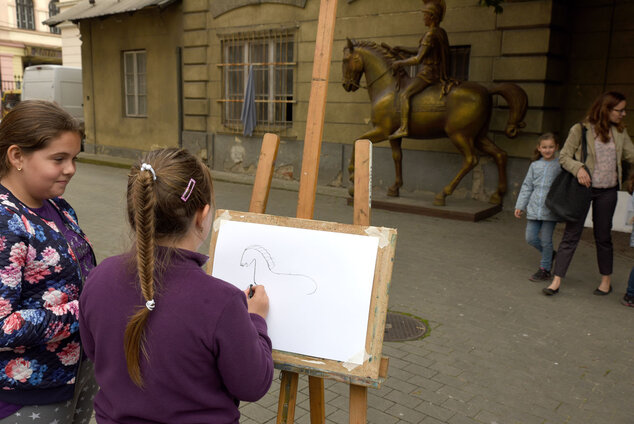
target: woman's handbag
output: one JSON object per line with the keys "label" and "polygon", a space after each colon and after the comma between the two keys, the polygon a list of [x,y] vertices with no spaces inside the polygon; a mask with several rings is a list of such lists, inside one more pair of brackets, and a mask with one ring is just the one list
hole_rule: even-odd
{"label": "woman's handbag", "polygon": [[[547,195],[545,203],[552,213],[556,215],[562,221],[578,221],[585,218],[591,201],[591,189],[582,185],[578,182],[577,177],[563,168],[553,182]],[[584,167],[589,174],[589,170],[585,167],[585,163],[587,156],[587,145],[586,136],[587,130],[583,124],[580,124],[582,128],[582,150]]]}

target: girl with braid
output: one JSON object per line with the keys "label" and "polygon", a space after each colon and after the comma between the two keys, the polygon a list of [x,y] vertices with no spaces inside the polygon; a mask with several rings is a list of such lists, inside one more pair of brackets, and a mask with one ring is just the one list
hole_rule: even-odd
{"label": "girl with braid", "polygon": [[136,238],[131,252],[106,259],[92,271],[80,299],[80,330],[87,356],[94,362],[96,379],[100,387],[94,402],[97,423],[239,423],[239,400],[256,401],[268,391],[273,377],[272,349],[265,320],[268,312],[268,298],[263,286],[257,285],[252,296],[223,281],[210,276],[200,268],[209,258],[197,252],[209,233],[212,221],[213,193],[210,171],[202,162],[182,149],[171,148],[149,152],[139,164],[133,166],[128,179],[127,198],[128,219]]}

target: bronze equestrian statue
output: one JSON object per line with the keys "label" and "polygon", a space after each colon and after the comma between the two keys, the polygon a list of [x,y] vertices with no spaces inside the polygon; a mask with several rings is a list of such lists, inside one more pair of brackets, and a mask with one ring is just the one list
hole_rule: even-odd
{"label": "bronze equestrian statue", "polygon": [[[509,105],[509,117],[505,132],[507,136],[512,138],[526,125],[522,121],[526,113],[527,105],[527,95],[518,85],[511,83],[498,84],[489,89],[479,84],[467,81],[453,87],[443,96],[443,84],[434,84],[412,97],[408,125],[408,138],[427,139],[448,137],[464,157],[463,166],[450,183],[435,196],[434,205],[445,206],[445,198],[452,193],[463,177],[476,166],[478,159],[476,149],[492,156],[498,168],[498,188],[489,201],[494,204],[500,204],[507,189],[507,179],[506,172],[507,154],[487,137],[492,111],[492,95],[500,94]],[[398,87],[409,83],[409,76],[393,75],[392,70],[393,63],[400,59],[391,48],[368,41],[358,42],[348,39],[343,58],[343,86],[346,91],[356,91],[360,86],[360,78],[365,72],[368,93],[371,101],[371,121],[374,128],[358,137],[376,143],[385,140],[400,127],[402,121]],[[402,138],[392,138],[390,142],[396,173],[395,183],[388,189],[388,196],[398,196],[402,182]],[[351,180],[354,172],[354,148],[349,167]]]}

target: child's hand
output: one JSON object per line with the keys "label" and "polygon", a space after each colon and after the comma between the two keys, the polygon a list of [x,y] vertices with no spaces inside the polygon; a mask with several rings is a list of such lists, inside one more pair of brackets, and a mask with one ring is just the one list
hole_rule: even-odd
{"label": "child's hand", "polygon": [[[269,299],[264,286],[260,285],[256,285],[244,291],[247,298],[248,312],[256,314],[266,319],[268,314],[269,308]],[[249,291],[252,290],[253,294],[251,298],[249,298]]]}
{"label": "child's hand", "polygon": [[515,209],[515,210],[514,214],[516,218],[521,218],[523,211],[519,209]]}

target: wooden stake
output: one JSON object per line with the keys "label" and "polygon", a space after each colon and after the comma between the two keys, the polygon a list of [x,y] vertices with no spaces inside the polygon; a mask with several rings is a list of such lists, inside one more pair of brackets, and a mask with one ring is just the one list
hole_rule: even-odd
{"label": "wooden stake", "polygon": [[274,171],[274,166],[279,147],[280,139],[279,135],[268,133],[264,135],[255,178],[250,205],[249,212],[265,213],[269,195],[271,183]]}
{"label": "wooden stake", "polygon": [[304,143],[297,212],[297,217],[309,219],[313,218],[315,200],[325,113],[327,91],[334,34],[337,4],[337,0],[321,0],[315,49],[313,69]]}
{"label": "wooden stake", "polygon": [[[355,141],[355,170],[354,193],[354,202],[353,223],[356,225],[369,226],[370,224],[372,173],[372,157],[371,142],[367,139]],[[349,424],[365,424],[367,421],[367,387],[350,384],[349,415]]]}
{"label": "wooden stake", "polygon": [[356,140],[355,145],[354,202],[353,223],[359,225],[369,226],[371,219],[371,187],[372,183],[371,172],[371,165],[372,157],[371,142],[366,139],[362,140]]}

